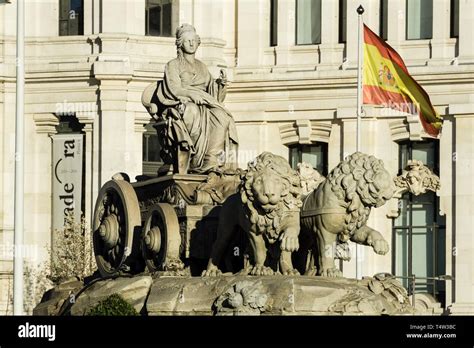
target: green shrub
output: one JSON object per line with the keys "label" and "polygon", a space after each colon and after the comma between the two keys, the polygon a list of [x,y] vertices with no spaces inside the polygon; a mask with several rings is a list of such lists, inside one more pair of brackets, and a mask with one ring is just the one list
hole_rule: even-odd
{"label": "green shrub", "polygon": [[87,315],[94,316],[137,316],[139,315],[132,305],[123,299],[119,294],[113,294],[104,300],[99,302],[96,306],[91,309]]}

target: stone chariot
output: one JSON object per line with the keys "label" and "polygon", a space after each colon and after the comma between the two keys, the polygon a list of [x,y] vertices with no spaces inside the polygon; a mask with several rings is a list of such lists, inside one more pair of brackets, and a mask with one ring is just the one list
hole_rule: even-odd
{"label": "stone chariot", "polygon": [[[371,209],[379,207],[407,191],[417,194],[439,190],[439,179],[418,161],[410,161],[404,174],[393,179],[385,168],[383,162],[372,156],[357,152],[344,159],[324,178],[307,164],[300,164],[298,170],[293,170],[284,158],[267,152],[261,153],[245,170],[236,168],[238,140],[232,115],[222,104],[225,97],[227,80],[223,71],[217,80],[211,76],[205,65],[193,57],[201,41],[192,26],[184,25],[177,29],[176,42],[179,57],[166,64],[164,79],[146,87],[142,97],[142,103],[154,120],[161,147],[161,153],[164,163],[155,177],[137,177],[137,182],[130,182],[128,175],[119,172],[101,188],[96,203],[93,221],[93,245],[99,272],[104,278],[148,272],[163,276],[176,276],[181,286],[211,286],[215,281],[200,282],[197,278],[184,279],[180,276],[199,276],[215,278],[227,273],[243,279],[227,278],[229,288],[213,303],[218,312],[269,312],[267,293],[280,292],[279,283],[267,277],[280,274],[313,289],[331,289],[335,286],[329,279],[343,276],[334,263],[335,258],[346,260],[350,258],[348,242],[365,245],[382,255],[388,252],[388,244],[380,233],[366,225]],[[350,283],[355,289],[348,292],[346,283],[337,285],[341,289],[332,307],[321,311],[362,311],[382,313],[384,309],[396,313],[406,311],[407,293],[395,280],[378,277]],[[243,309],[242,294],[262,293],[251,309]],[[305,280],[294,280],[300,275],[325,277],[307,285]],[[390,307],[386,302],[387,298],[398,305]],[[375,296],[367,306],[369,293]],[[158,287],[166,288],[168,283],[162,282]],[[158,305],[156,312],[162,313],[163,308]],[[254,283],[261,278],[264,283]]]}

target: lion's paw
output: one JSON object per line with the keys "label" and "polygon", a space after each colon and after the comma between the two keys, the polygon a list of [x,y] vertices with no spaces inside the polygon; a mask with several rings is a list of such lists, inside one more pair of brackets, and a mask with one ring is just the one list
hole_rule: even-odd
{"label": "lion's paw", "polygon": [[284,233],[281,238],[281,244],[280,246],[281,250],[291,252],[297,251],[299,248],[299,242],[298,235],[296,235],[288,233]]}
{"label": "lion's paw", "polygon": [[317,268],[315,266],[311,266],[313,267],[308,268],[305,273],[304,275],[307,276],[316,276],[317,274]]}
{"label": "lion's paw", "polygon": [[289,269],[285,271],[284,270],[283,275],[291,276],[295,276],[300,275],[299,271],[296,269]]}
{"label": "lion's paw", "polygon": [[342,273],[339,269],[335,268],[323,268],[320,273],[320,276],[327,277],[335,278],[338,277],[342,277]]}
{"label": "lion's paw", "polygon": [[201,277],[214,277],[221,276],[222,274],[222,272],[216,267],[208,267],[208,269],[204,270],[201,275]]}
{"label": "lion's paw", "polygon": [[373,240],[372,245],[373,249],[377,254],[384,255],[389,251],[389,244],[383,239],[379,239],[374,241]]}
{"label": "lion's paw", "polygon": [[269,267],[257,265],[253,267],[250,273],[252,275],[259,276],[274,275],[275,272]]}

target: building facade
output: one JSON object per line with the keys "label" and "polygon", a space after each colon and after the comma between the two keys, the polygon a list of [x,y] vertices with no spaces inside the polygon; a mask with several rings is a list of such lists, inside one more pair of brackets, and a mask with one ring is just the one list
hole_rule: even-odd
{"label": "building facade", "polygon": [[[364,106],[361,150],[382,159],[392,175],[399,175],[409,159],[420,159],[441,178],[441,191],[420,196],[406,195],[372,211],[368,224],[380,231],[390,244],[390,252],[382,257],[363,247],[363,276],[386,271],[402,277],[417,277],[416,293],[432,293],[445,309],[454,314],[474,314],[474,105],[474,2],[468,0],[52,0],[26,0],[25,181],[25,246],[34,255],[29,262],[36,264],[48,257],[46,250],[54,236],[54,218],[58,215],[55,199],[66,205],[71,186],[63,187],[66,193],[57,193],[58,153],[67,157],[67,143],[60,143],[63,136],[77,139],[75,154],[80,157],[78,174],[80,189],[75,199],[89,224],[99,188],[118,171],[131,175],[154,174],[160,162],[156,137],[150,126],[150,118],[141,103],[141,93],[148,84],[163,77],[164,64],[176,55],[174,31],[182,23],[194,24],[202,40],[198,56],[217,78],[220,69],[226,69],[230,85],[225,105],[233,112],[239,135],[239,163],[241,167],[264,150],[287,157],[292,165],[304,160],[325,174],[356,148],[357,7],[361,4],[365,7],[364,22],[400,53],[414,78],[425,88],[444,122],[441,139],[432,139],[425,134],[417,116],[380,107]],[[13,206],[15,110],[15,33],[16,1],[0,7],[0,165],[2,175],[0,179],[0,313],[8,313],[12,280]],[[345,277],[355,277],[355,259],[342,265]],[[425,279],[449,275],[451,280]]]}

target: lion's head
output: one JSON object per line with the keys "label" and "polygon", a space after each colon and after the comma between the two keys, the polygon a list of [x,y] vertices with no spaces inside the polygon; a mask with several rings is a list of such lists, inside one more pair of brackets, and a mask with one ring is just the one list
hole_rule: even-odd
{"label": "lion's head", "polygon": [[366,221],[370,212],[370,207],[380,207],[391,198],[395,191],[395,186],[391,177],[384,167],[383,162],[375,157],[358,152],[349,156],[336,167],[332,170],[327,179],[336,197],[341,201],[341,205],[347,209],[346,224],[345,229],[341,238],[345,240],[349,239],[354,230],[360,228]]}
{"label": "lion's head", "polygon": [[248,163],[248,171],[243,177],[240,192],[242,200],[249,210],[251,223],[258,225],[258,231],[278,235],[279,231],[279,220],[285,211],[298,211],[301,206],[301,192],[300,179],[296,171],[291,168],[287,160],[280,156],[267,152],[263,152],[253,161]]}

